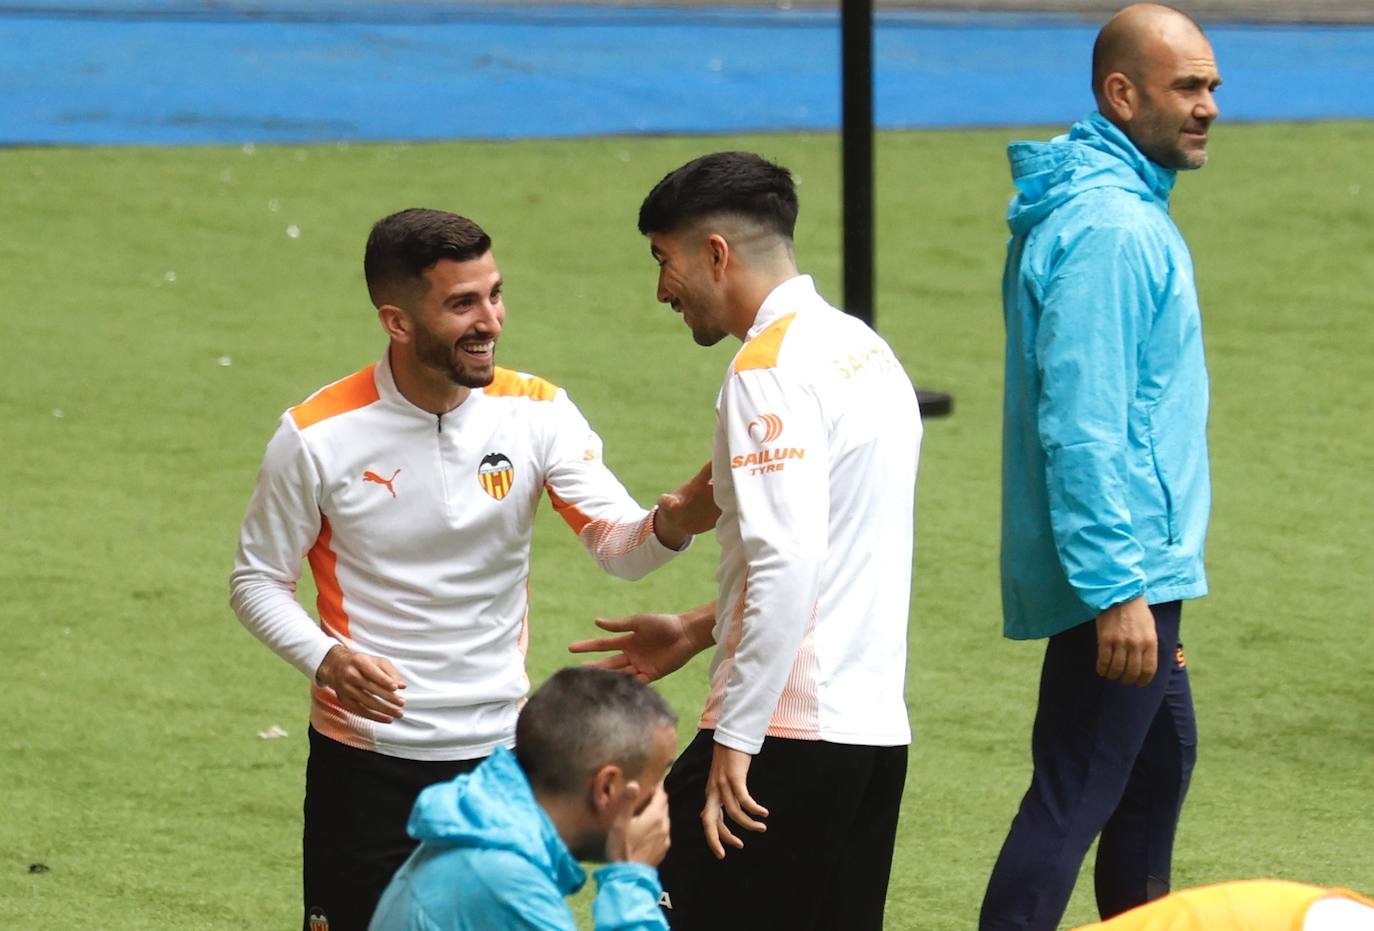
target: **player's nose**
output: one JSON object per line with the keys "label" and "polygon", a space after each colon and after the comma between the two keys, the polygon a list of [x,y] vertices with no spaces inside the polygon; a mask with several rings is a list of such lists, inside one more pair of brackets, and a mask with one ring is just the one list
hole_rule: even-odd
{"label": "player's nose", "polygon": [[504,322],[504,306],[498,301],[485,301],[482,313],[475,323],[475,327],[488,334],[493,335],[499,334],[503,328]]}

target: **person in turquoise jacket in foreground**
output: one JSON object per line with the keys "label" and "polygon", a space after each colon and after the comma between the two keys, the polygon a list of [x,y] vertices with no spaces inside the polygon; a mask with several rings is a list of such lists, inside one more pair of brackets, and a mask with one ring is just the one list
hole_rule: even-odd
{"label": "person in turquoise jacket in foreground", "polygon": [[561,670],[532,695],[518,717],[515,752],[499,747],[475,771],[426,788],[417,799],[406,830],[421,843],[389,884],[370,923],[370,931],[490,931],[494,929],[576,929],[574,918],[564,899],[584,886],[586,875],[577,860],[611,861],[595,873],[598,889],[592,910],[596,931],[656,931],[668,928],[658,904],[661,893],[656,867],[668,849],[668,814],[662,778],[676,751],[676,716],[652,688],[618,673],[586,667]]}
{"label": "person in turquoise jacket in foreground", "polygon": [[1001,564],[1004,634],[1013,639],[1047,638],[1032,742],[1033,776],[991,876],[980,917],[980,931],[1050,931],[1058,926],[1087,849],[1100,832],[1095,881],[1099,911],[1105,918],[1167,893],[1175,829],[1196,754],[1196,727],[1179,632],[1181,602],[1207,593],[1202,554],[1210,507],[1206,427],[1209,397],[1193,262],[1168,209],[1177,171],[1202,167],[1220,79],[1212,48],[1196,23],[1172,8],[1146,3],[1126,7],[1101,30],[1094,46],[1092,84],[1098,110],[1049,143],[1015,142],[1008,150],[1017,193],[1007,214],[1011,233],[1003,281],[1006,346]]}

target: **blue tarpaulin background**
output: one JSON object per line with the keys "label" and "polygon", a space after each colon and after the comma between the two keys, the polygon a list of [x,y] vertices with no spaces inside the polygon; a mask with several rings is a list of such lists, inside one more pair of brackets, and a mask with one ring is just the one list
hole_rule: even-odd
{"label": "blue tarpaulin background", "polygon": [[[840,120],[840,35],[837,11],[382,2],[250,3],[50,3],[0,3],[0,144],[155,144],[466,138],[555,137],[624,133],[685,133],[838,128]],[[881,11],[875,19],[876,118],[880,128],[1069,123],[1091,108],[1087,70],[1096,24],[1068,16]],[[1208,25],[1226,83],[1219,98],[1226,121],[1374,118],[1374,26]]]}

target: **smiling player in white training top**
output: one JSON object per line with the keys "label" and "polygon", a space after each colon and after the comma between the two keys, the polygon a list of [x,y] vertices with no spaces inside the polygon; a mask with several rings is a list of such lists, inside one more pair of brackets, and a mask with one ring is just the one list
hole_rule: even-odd
{"label": "smiling player in white training top", "polygon": [[[516,715],[529,686],[525,673],[530,547],[534,513],[544,492],[604,570],[633,580],[672,559],[702,522],[695,509],[703,502],[714,520],[704,475],[663,497],[654,511],[643,510],[602,462],[600,440],[562,389],[539,378],[494,366],[495,350],[505,319],[501,277],[486,233],[468,218],[418,208],[383,218],[371,231],[364,262],[368,289],[390,343],[381,361],[332,384],[283,414],[267,452],[243,526],[231,584],[233,610],[252,633],[312,680],[311,749],[306,778],[303,927],[311,931],[365,929],[382,889],[414,846],[404,826],[419,789],[473,768],[497,746],[512,746]],[[319,595],[317,625],[293,597],[303,559],[311,565]]]}

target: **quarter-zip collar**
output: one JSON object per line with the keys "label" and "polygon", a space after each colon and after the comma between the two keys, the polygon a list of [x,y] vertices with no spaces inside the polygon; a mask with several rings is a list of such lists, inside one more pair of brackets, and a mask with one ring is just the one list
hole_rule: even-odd
{"label": "quarter-zip collar", "polygon": [[405,397],[396,384],[388,352],[383,353],[381,360],[374,370],[374,378],[380,399],[394,410],[410,419],[423,420],[430,428],[436,428],[441,432],[446,431],[459,420],[467,416],[467,412],[476,406],[477,398],[485,396],[483,388],[472,388],[463,402],[441,415],[422,409]]}
{"label": "quarter-zip collar", "polygon": [[779,318],[822,301],[815,288],[811,275],[797,275],[776,286],[763,301],[746,336],[746,341],[751,340]]}

